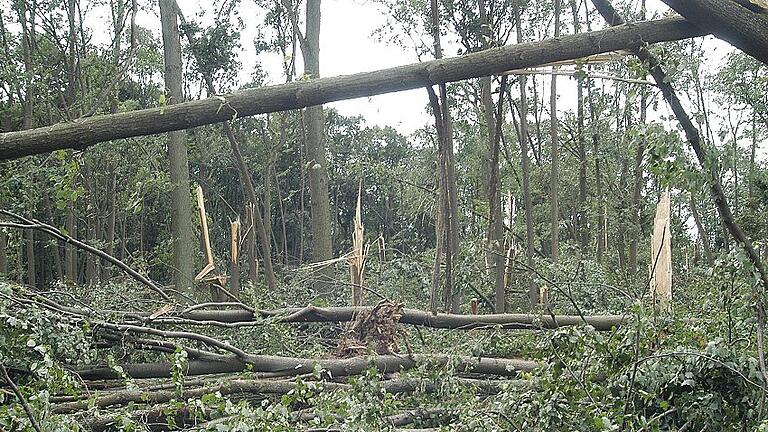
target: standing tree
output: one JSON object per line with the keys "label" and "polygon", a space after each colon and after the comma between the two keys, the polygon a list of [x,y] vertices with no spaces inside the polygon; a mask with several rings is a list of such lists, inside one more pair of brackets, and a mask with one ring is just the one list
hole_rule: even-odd
{"label": "standing tree", "polygon": [[[305,145],[309,169],[311,212],[312,258],[316,263],[330,260],[333,256],[332,234],[328,168],[325,145],[324,117],[322,105],[306,107],[304,114],[305,136]],[[319,46],[321,15],[321,0],[307,0],[306,11],[306,24],[304,36],[300,32],[294,7],[291,0],[284,0],[285,6],[299,41],[304,63],[304,78],[316,79],[320,77]],[[326,266],[320,271],[319,278],[315,286],[317,291],[327,293],[332,276],[332,267]]]}
{"label": "standing tree", "polygon": [[[519,111],[520,122],[518,139],[520,144],[522,180],[522,187],[526,229],[526,264],[533,269],[534,243],[534,234],[533,205],[531,196],[530,179],[529,137],[527,119],[528,108],[527,93],[527,81],[525,75],[521,75],[519,79],[520,92]],[[517,39],[518,45],[524,42],[521,22],[521,7],[518,5],[514,5],[514,12],[516,24]],[[540,294],[539,289],[532,280],[529,285],[529,294],[530,302],[532,306],[536,305],[540,303]]]}
{"label": "standing tree", "polygon": [[[557,262],[559,258],[559,197],[559,154],[557,104],[557,73],[552,73],[551,78],[550,101],[550,130],[551,148],[550,199],[551,249],[551,257],[554,262]],[[560,37],[560,0],[554,0],[554,38]]]}
{"label": "standing tree", "polygon": [[[172,200],[171,223],[173,243],[173,281],[177,290],[191,292],[194,273],[193,266],[190,198],[188,162],[187,150],[183,131],[168,132],[168,153],[170,162],[169,166],[172,191]],[[174,0],[159,0],[163,40],[165,70],[166,104],[173,104],[183,101],[182,86],[183,82],[180,37]]]}

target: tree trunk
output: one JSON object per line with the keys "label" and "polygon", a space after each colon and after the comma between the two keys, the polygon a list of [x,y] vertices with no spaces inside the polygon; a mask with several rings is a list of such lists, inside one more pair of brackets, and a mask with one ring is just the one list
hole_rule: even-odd
{"label": "tree trunk", "polygon": [[[503,123],[503,116],[499,115],[497,119],[492,98],[492,81],[491,77],[480,78],[481,90],[481,99],[486,129],[488,182],[486,188],[486,197],[489,209],[488,224],[486,235],[487,243],[486,260],[489,272],[494,283],[495,301],[495,311],[502,314],[505,310],[506,297],[504,281],[504,237],[501,198],[501,180],[499,166],[499,153],[500,129]],[[481,34],[484,50],[491,48],[491,43],[493,36],[487,14],[485,0],[478,0]],[[502,77],[504,84],[499,92],[499,113],[503,113],[503,97],[506,85],[506,76]]]}
{"label": "tree trunk", "polygon": [[[115,172],[112,170],[107,181],[109,185],[108,189],[109,193],[107,197],[108,207],[106,238],[106,253],[112,256],[115,254],[115,242],[116,210],[116,181]],[[104,263],[103,279],[106,283],[112,278],[112,269],[111,265]]]}
{"label": "tree trunk", "polygon": [[26,266],[26,271],[27,275],[26,279],[27,285],[33,288],[37,288],[36,266],[35,257],[36,259],[35,251],[34,230],[29,229],[25,231]]}
{"label": "tree trunk", "polygon": [[[26,130],[33,128],[33,106],[34,100],[33,85],[34,73],[32,61],[32,49],[34,28],[30,28],[27,17],[27,1],[15,2],[20,24],[22,29],[21,42],[25,75],[25,81],[23,109],[24,110],[23,117],[22,129]],[[35,13],[34,7],[29,11],[30,15]]]}
{"label": "tree trunk", "polygon": [[[554,262],[558,262],[559,258],[559,231],[560,219],[559,196],[559,148],[557,106],[557,74],[551,74],[550,105],[550,150],[551,160],[550,183],[550,219],[551,241],[550,248],[551,254],[551,258]],[[554,0],[554,38],[560,37],[560,0]]]}
{"label": "tree trunk", "polygon": [[[592,81],[588,72],[587,79],[587,96],[589,104],[590,122],[594,158],[595,174],[595,195],[597,202],[597,236],[596,259],[598,263],[603,263],[603,255],[607,249],[606,206],[606,200],[604,196],[600,144],[601,139],[600,132],[600,123],[598,120],[597,111],[592,93]],[[586,24],[588,33],[592,31],[591,24],[591,20],[589,8],[586,8]]]}
{"label": "tree trunk", "polygon": [[707,33],[680,19],[664,19],[563,37],[558,40],[549,40],[503,47],[453,58],[435,60],[371,72],[365,72],[347,76],[296,81],[286,84],[244,90],[226,95],[161,107],[86,118],[75,122],[61,123],[54,126],[0,134],[0,160],[70,148],[83,149],[100,142],[186,129],[197,126],[219,123],[233,118],[293,109],[336,101],[425,87],[431,85],[480,77],[533,66],[608,52],[635,46],[696,37]]}
{"label": "tree trunk", "polygon": [[8,274],[7,249],[7,233],[2,229],[0,229],[0,274],[7,276]]}
{"label": "tree trunk", "polygon": [[286,221],[286,215],[284,207],[283,198],[281,193],[280,184],[280,179],[278,176],[276,171],[272,171],[275,177],[275,184],[278,200],[279,209],[280,213],[280,218],[282,239],[283,259],[283,264],[286,265],[288,264],[289,256]]}
{"label": "tree trunk", "polygon": [[253,214],[254,210],[253,205],[249,203],[246,203],[246,220],[248,228],[248,232],[246,238],[246,250],[248,257],[248,270],[249,280],[254,284],[258,279],[258,258],[256,248],[256,227]]}
{"label": "tree trunk", "polygon": [[239,219],[231,222],[231,233],[230,256],[231,265],[230,266],[230,293],[237,295],[241,289],[240,283],[239,252],[239,242],[240,220]]}
{"label": "tree trunk", "polygon": [[[274,163],[274,156],[273,151],[275,144],[270,133],[269,137],[264,140],[269,143],[270,148],[269,151],[267,166],[264,172],[263,179],[263,196],[261,202],[262,211],[266,234],[272,250],[276,250],[279,257],[280,248],[275,237],[272,227],[272,174]],[[268,114],[267,127],[270,128],[271,115]]]}
{"label": "tree trunk", "polygon": [[732,140],[732,167],[734,185],[733,186],[733,203],[732,208],[734,215],[738,215],[740,206],[739,186],[738,157],[739,157],[738,150],[738,138],[741,119],[739,119],[734,125],[730,109],[727,113],[727,118]]}
{"label": "tree trunk", "polygon": [[[618,256],[619,268],[623,271],[627,271],[626,237],[627,225],[623,212],[619,211],[619,219],[616,224],[617,229],[616,238],[616,247]],[[627,188],[629,164],[627,157],[622,157],[619,179],[619,184],[620,188],[619,199],[621,202],[621,209],[626,210],[629,199],[628,199],[626,190]],[[619,115],[619,122],[617,127],[620,137],[621,135],[622,122]]]}
{"label": "tree trunk", "polygon": [[[589,245],[588,206],[587,201],[587,163],[586,140],[584,128],[585,119],[584,104],[584,83],[582,75],[577,75],[577,147],[579,163],[579,189],[577,209],[577,229],[578,241],[583,255],[588,251]],[[574,25],[574,33],[581,33],[581,22],[579,14],[579,5],[575,2],[571,2]],[[579,71],[583,71],[583,66],[576,66]]]}
{"label": "tree trunk", "polygon": [[[171,197],[171,224],[173,244],[173,260],[174,270],[173,281],[176,289],[189,295],[193,293],[192,283],[194,275],[193,264],[193,245],[192,241],[190,191],[187,150],[184,132],[177,131],[168,133],[168,149],[170,177],[172,190]],[[167,105],[180,104],[183,100],[183,81],[180,39],[177,18],[177,13],[174,0],[159,0],[164,52],[165,70],[165,85],[167,93]]]}
{"label": "tree trunk", "polygon": [[740,5],[735,1],[709,0],[661,0],[700,28],[710,29],[715,36],[730,43],[763,63],[768,64],[768,14],[766,10],[754,11]]}
{"label": "tree trunk", "polygon": [[[637,261],[638,253],[639,241],[642,235],[642,228],[640,225],[640,214],[642,205],[642,191],[645,186],[645,181],[643,167],[643,161],[646,144],[641,138],[638,142],[634,160],[634,169],[633,174],[634,182],[630,209],[631,213],[630,223],[631,223],[629,252],[628,261],[628,267],[631,275],[635,275],[638,270],[638,265]],[[646,98],[645,95],[641,98],[640,117],[640,125],[645,124],[646,118]]]}
{"label": "tree trunk", "polygon": [[691,194],[689,200],[689,204],[692,215],[697,228],[707,264],[711,266],[714,262],[714,260],[710,244],[710,238],[704,227],[697,209],[696,203],[693,194]]}
{"label": "tree trunk", "polygon": [[755,181],[755,177],[754,173],[756,158],[756,153],[758,145],[758,134],[756,114],[753,107],[753,111],[751,121],[751,138],[750,161],[748,175],[748,197],[751,202],[754,197],[753,192],[753,188]]}
{"label": "tree trunk", "polygon": [[[526,262],[529,267],[533,268],[534,244],[534,229],[533,212],[530,185],[530,164],[528,142],[528,129],[527,116],[528,106],[526,94],[526,76],[519,76],[520,94],[520,100],[519,107],[520,117],[519,140],[521,152],[521,164],[522,178],[523,200],[525,209],[526,225]],[[530,277],[529,286],[529,297],[532,307],[541,304],[540,292],[539,288]],[[518,24],[516,27],[518,44],[523,43],[520,14],[520,6],[514,6],[515,19]]]}
{"label": "tree trunk", "polygon": [[[468,357],[461,356],[414,354],[413,356],[385,355],[366,357],[356,357],[345,359],[306,359],[264,355],[248,355],[243,360],[235,356],[217,356],[212,359],[190,360],[187,365],[187,376],[203,375],[248,370],[254,372],[275,372],[282,376],[294,376],[308,374],[319,368],[328,372],[330,376],[338,377],[356,375],[375,367],[382,372],[388,372],[412,369],[420,364],[428,364],[436,369],[451,365],[457,372],[504,376],[516,376],[522,371],[532,371],[541,365],[537,362],[529,360]],[[172,373],[172,365],[167,363],[122,364],[127,375],[135,379],[146,378],[169,378]],[[76,372],[83,380],[120,379],[119,375],[110,367],[77,370]]]}
{"label": "tree trunk", "polygon": [[[448,103],[446,86],[442,83],[439,87],[439,98],[429,86],[430,101],[435,119],[438,141],[438,176],[441,190],[438,201],[438,212],[443,213],[438,218],[437,224],[443,228],[438,231],[443,238],[442,243],[437,249],[445,256],[445,280],[443,294],[444,310],[458,312],[461,297],[453,282],[454,265],[458,257],[459,243],[457,197],[454,159],[453,150],[453,127]],[[440,36],[440,14],[437,0],[431,0],[430,8],[434,55],[437,61],[443,58],[443,54]],[[439,263],[442,255],[436,253],[435,271],[439,271]]]}
{"label": "tree trunk", "polygon": [[[78,282],[78,252],[75,246],[70,244],[66,244],[65,249],[65,272],[66,278],[70,283],[77,284]],[[77,219],[75,211],[75,203],[69,203],[67,207],[65,224],[68,235],[74,238],[77,238]]]}
{"label": "tree trunk", "polygon": [[253,206],[252,214],[257,232],[264,264],[265,277],[268,287],[274,291],[277,287],[277,280],[273,269],[271,253],[271,247],[265,224],[261,215],[258,196],[255,190],[251,176],[248,171],[240,150],[239,144],[234,135],[229,122],[223,122],[225,133],[228,138],[244,192],[248,200]]}
{"label": "tree trunk", "polygon": [[[309,170],[312,249],[312,261],[317,262],[324,262],[333,258],[332,232],[328,169],[325,144],[324,117],[323,109],[321,105],[307,107],[304,113],[304,121],[306,129],[305,144]],[[307,0],[306,11],[306,24],[305,41],[301,45],[304,62],[304,72],[306,76],[316,79],[320,77],[319,44],[321,13],[321,0]],[[330,294],[331,282],[333,278],[333,267],[325,266],[318,272],[318,279],[315,284],[315,290],[321,294]]]}
{"label": "tree trunk", "polygon": [[603,255],[606,249],[606,223],[605,219],[606,207],[603,187],[602,168],[600,146],[600,126],[598,122],[593,99],[591,93],[591,83],[588,81],[588,95],[590,110],[590,119],[592,130],[592,136],[596,183],[595,190],[595,195],[598,202],[597,209],[597,237],[596,260],[602,264]]}
{"label": "tree trunk", "polygon": [[[83,175],[87,191],[87,199],[85,219],[86,223],[86,238],[85,243],[90,244],[94,244],[100,239],[98,235],[99,211],[98,197],[100,196],[96,174],[88,165],[83,165]],[[85,283],[90,286],[96,285],[97,281],[97,267],[98,261],[90,257],[86,257],[85,264]]]}

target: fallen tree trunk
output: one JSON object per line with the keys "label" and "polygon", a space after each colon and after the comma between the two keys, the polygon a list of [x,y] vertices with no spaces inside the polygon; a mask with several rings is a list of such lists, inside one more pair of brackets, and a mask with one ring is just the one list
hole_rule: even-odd
{"label": "fallen tree trunk", "polygon": [[[528,329],[551,329],[563,326],[579,325],[586,323],[598,330],[609,330],[622,324],[626,318],[621,315],[610,315],[582,316],[565,315],[555,316],[554,321],[550,315],[524,314],[495,314],[481,315],[441,314],[434,315],[430,312],[413,309],[403,309],[400,323],[443,329],[461,329],[466,330],[482,328]],[[254,312],[246,310],[195,310],[182,314],[182,318],[207,324],[221,323],[244,324],[258,322],[266,318],[272,318],[277,322],[345,322],[354,320],[361,312],[372,309],[368,307],[334,307],[322,308],[309,305],[304,308],[288,308],[273,310],[261,310]],[[172,317],[165,317],[151,321],[158,324],[166,323],[170,324],[175,323]]]}
{"label": "fallen tree trunk", "polygon": [[[440,355],[431,355],[417,354],[411,358],[392,355],[368,357],[358,357],[347,359],[307,359],[262,355],[247,355],[244,361],[235,356],[221,356],[216,359],[192,360],[188,362],[186,371],[187,376],[240,372],[247,369],[253,372],[267,372],[279,376],[295,376],[314,372],[316,365],[335,377],[357,375],[371,367],[375,367],[381,372],[397,372],[414,368],[420,364],[428,364],[438,368],[451,364],[457,372],[501,376],[517,376],[518,372],[534,370],[542,364],[537,362],[519,359],[506,359]],[[133,378],[171,378],[172,364],[163,362],[145,363],[121,365],[127,375]],[[121,379],[111,367],[95,367],[74,371],[82,380],[96,380]]]}
{"label": "fallen tree trunk", "polygon": [[[295,381],[285,381],[250,379],[234,379],[214,384],[191,388],[187,388],[179,395],[176,391],[173,384],[161,389],[152,388],[148,389],[127,389],[107,392],[101,395],[97,394],[78,400],[68,401],[54,405],[50,411],[55,414],[64,414],[87,410],[93,408],[103,408],[133,404],[155,404],[168,402],[172,400],[199,398],[204,395],[218,393],[224,396],[235,394],[286,394],[298,387]],[[435,383],[430,380],[412,379],[395,379],[381,382],[382,387],[389,393],[394,394],[412,393],[417,391],[432,392],[437,389]],[[481,395],[497,394],[500,390],[500,382],[509,385],[519,385],[523,387],[531,384],[527,381],[505,381],[495,382],[487,380],[457,379],[461,384],[474,389]],[[321,391],[346,390],[353,388],[350,384],[331,382],[323,382],[318,384]]]}
{"label": "fallen tree trunk", "polygon": [[[186,430],[218,430],[217,427],[231,417],[219,417],[207,422],[200,421],[222,414],[207,408],[191,408],[187,406],[173,407],[164,406],[157,408],[132,412],[128,415],[134,422],[144,425],[151,431]],[[396,427],[409,425],[417,421],[432,418],[446,424],[456,418],[456,414],[447,409],[441,408],[419,408],[384,417],[382,426]],[[92,418],[85,422],[86,428],[93,432],[100,432],[111,429],[126,414],[111,414]],[[297,416],[296,422],[308,421],[314,419],[316,415],[310,414]],[[320,429],[306,429],[314,431],[340,431],[344,429],[331,427]],[[343,416],[335,416],[338,421],[343,421]]]}
{"label": "fallen tree trunk", "polygon": [[[121,312],[109,311],[109,313],[121,314],[127,319],[139,320],[143,324],[206,325],[229,327],[241,327],[263,325],[265,320],[286,323],[332,322],[347,322],[355,320],[362,312],[371,311],[372,307],[331,307],[323,308],[310,305],[303,308],[284,308],[272,310],[241,309],[205,310],[200,307],[217,306],[216,302],[191,306],[177,316],[172,315],[150,318],[152,313]],[[553,329],[558,327],[585,324],[591,325],[597,330],[606,331],[621,325],[627,317],[621,315],[554,315],[554,321],[552,315],[522,314],[499,314],[477,315],[446,314],[440,313],[436,315],[426,311],[406,308],[402,310],[400,323],[445,329],[469,330],[483,328],[526,329]],[[93,317],[92,311],[86,309],[58,304],[42,296],[37,296],[43,301],[59,310],[84,317]],[[245,308],[249,307],[238,303],[223,303],[219,305],[233,305]],[[114,327],[123,324],[108,324]]]}
{"label": "fallen tree trunk", "polygon": [[35,129],[0,134],[0,160],[9,159],[63,149],[84,149],[94,144],[111,140],[169,132],[228,121],[238,117],[302,108],[342,100],[394,92],[501,73],[508,70],[521,69],[558,61],[574,59],[652,43],[685,39],[708,33],[681,19],[665,19],[638,23],[554,39],[491,49],[458,57],[425,62],[376,71],[337,77],[295,81],[287,84],[244,90],[226,95],[149,109],[92,117]]}
{"label": "fallen tree trunk", "polygon": [[661,0],[698,27],[707,30],[719,38],[728,42],[758,60],[768,65],[768,11],[752,4],[747,0],[743,3],[753,6],[753,10],[741,5],[735,1],[721,0]]}

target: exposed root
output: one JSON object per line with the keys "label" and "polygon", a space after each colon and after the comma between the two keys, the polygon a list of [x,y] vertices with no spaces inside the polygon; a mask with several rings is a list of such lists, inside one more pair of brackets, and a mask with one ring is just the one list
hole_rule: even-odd
{"label": "exposed root", "polygon": [[407,348],[410,353],[406,332],[399,326],[399,321],[402,316],[403,304],[396,304],[388,300],[383,300],[370,310],[365,310],[360,313],[340,341],[336,350],[336,355],[341,358],[349,358],[368,354],[372,351],[380,355],[388,355],[400,353],[398,342],[399,336],[403,337]]}

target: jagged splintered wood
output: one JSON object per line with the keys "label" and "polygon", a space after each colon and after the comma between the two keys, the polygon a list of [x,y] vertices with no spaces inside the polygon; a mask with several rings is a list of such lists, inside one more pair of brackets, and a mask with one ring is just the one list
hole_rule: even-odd
{"label": "jagged splintered wood", "polygon": [[10,159],[62,149],[83,149],[100,142],[161,133],[218,123],[240,117],[307,107],[342,100],[413,89],[437,84],[487,76],[510,70],[520,69],[660,42],[680,40],[709,34],[678,17],[613,27],[603,30],[541,41],[496,48],[462,56],[343,76],[303,81],[239,91],[231,94],[156,108],[92,117],[35,129],[0,134],[0,160]]}
{"label": "jagged splintered wood", "polygon": [[657,208],[654,224],[654,229],[651,240],[651,253],[652,260],[650,268],[651,272],[651,286],[654,303],[659,310],[667,310],[672,300],[672,263],[670,217],[671,213],[670,206],[670,197],[669,190],[663,193]]}

